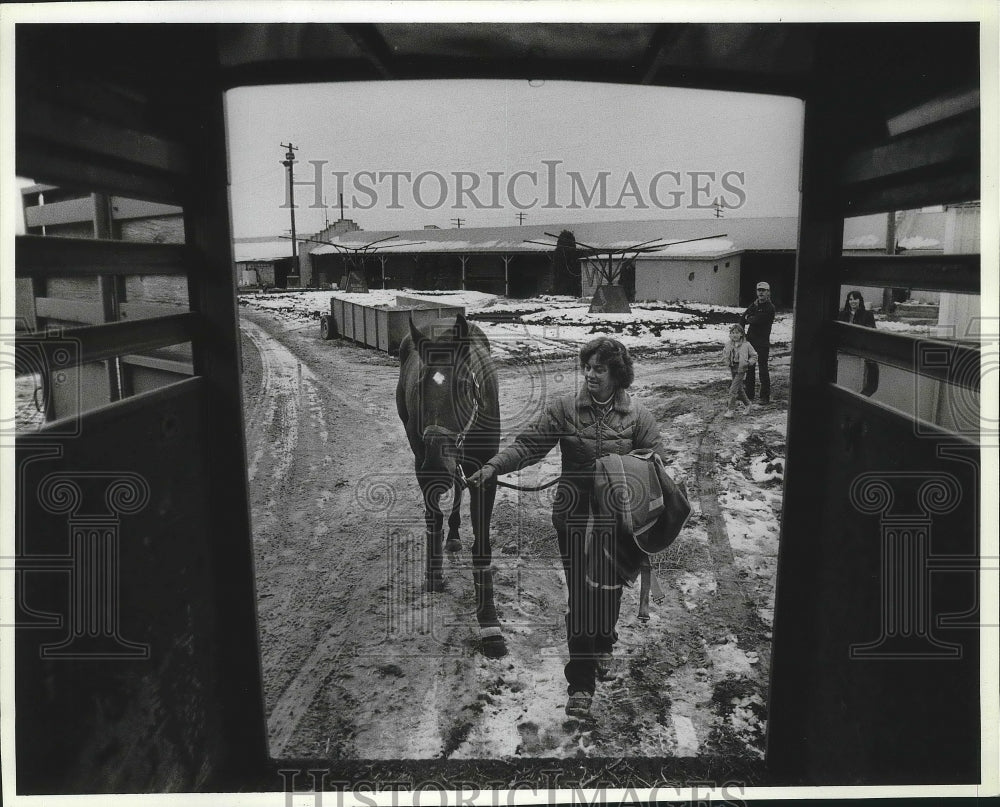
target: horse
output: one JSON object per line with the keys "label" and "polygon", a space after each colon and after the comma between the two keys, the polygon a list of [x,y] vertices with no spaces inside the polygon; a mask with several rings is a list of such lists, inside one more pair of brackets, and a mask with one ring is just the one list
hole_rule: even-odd
{"label": "horse", "polygon": [[[447,550],[454,553],[463,547],[458,532],[464,479],[497,453],[500,439],[500,418],[497,376],[486,335],[460,313],[454,319],[444,318],[429,325],[429,334],[418,329],[410,318],[409,332],[400,343],[400,374],[396,391],[397,410],[415,460],[415,472],[423,497],[426,533],[426,591],[444,591],[443,560],[443,515],[439,500],[450,487],[455,489],[450,517]],[[470,490],[470,514],[474,537],[472,555],[477,618],[482,651],[487,657],[500,658],[508,652],[494,604],[492,558],[489,530],[496,493],[494,485]]]}

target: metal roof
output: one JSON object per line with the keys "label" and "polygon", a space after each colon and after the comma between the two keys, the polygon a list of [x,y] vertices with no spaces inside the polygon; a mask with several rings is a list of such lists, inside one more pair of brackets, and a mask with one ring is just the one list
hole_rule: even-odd
{"label": "metal roof", "polygon": [[[737,251],[770,250],[795,250],[798,220],[794,217],[719,219],[714,218],[549,224],[483,228],[383,231],[355,231],[330,241],[339,246],[321,245],[308,250],[311,254],[328,254],[340,252],[339,247],[353,250],[397,234],[398,247],[388,240],[378,244],[377,253],[413,253],[444,252],[477,253],[545,253],[554,250],[556,239],[546,233],[557,236],[564,230],[570,230],[578,242],[601,248],[623,249],[656,239],[677,241],[718,235],[722,237],[667,247],[660,251],[648,253],[646,257],[665,256],[669,257],[722,255]],[[551,242],[549,246],[528,241]]]}
{"label": "metal roof", "polygon": [[[554,250],[556,236],[564,230],[572,232],[577,241],[602,248],[622,249],[655,239],[683,241],[694,238],[707,239],[678,245],[640,255],[639,259],[697,257],[711,258],[742,251],[791,251],[796,249],[798,230],[797,217],[760,217],[651,220],[527,225],[482,228],[355,231],[328,240],[335,246],[300,241],[299,252],[317,255],[335,254],[344,250],[357,250],[379,241],[373,250],[379,254],[450,253],[482,254],[545,253]],[[943,244],[945,214],[937,211],[911,211],[901,218],[897,225],[897,241],[901,248],[940,250]],[[845,219],[844,249],[885,250],[886,214],[879,214]],[[259,242],[237,242],[234,246],[236,261],[271,260],[289,257],[291,252],[290,240],[285,239]],[[533,242],[552,242],[550,246]]]}

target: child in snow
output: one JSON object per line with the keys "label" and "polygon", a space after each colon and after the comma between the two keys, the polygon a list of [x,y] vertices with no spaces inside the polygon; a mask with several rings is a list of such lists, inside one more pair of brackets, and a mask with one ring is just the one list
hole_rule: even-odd
{"label": "child in snow", "polygon": [[729,340],[724,347],[722,355],[723,361],[730,369],[732,377],[732,382],[729,390],[728,407],[723,417],[729,418],[733,417],[738,399],[743,405],[743,414],[749,414],[751,407],[745,388],[746,371],[757,362],[757,353],[747,340],[741,324],[734,324],[729,330]]}

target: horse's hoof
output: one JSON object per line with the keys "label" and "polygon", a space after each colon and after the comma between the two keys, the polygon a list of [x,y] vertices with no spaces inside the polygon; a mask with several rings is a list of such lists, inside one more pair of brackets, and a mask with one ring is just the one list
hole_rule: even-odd
{"label": "horse's hoof", "polygon": [[446,590],[446,585],[444,577],[428,577],[425,582],[425,591],[430,593],[443,592]]}
{"label": "horse's hoof", "polygon": [[481,637],[481,644],[483,655],[489,658],[501,658],[507,655],[508,651],[504,638],[499,634],[494,636]]}
{"label": "horse's hoof", "polygon": [[445,546],[446,551],[452,553],[460,552],[463,548],[461,540],[457,537],[447,538]]}
{"label": "horse's hoof", "polygon": [[502,658],[506,656],[508,652],[505,641],[502,638],[498,640],[492,639],[483,641],[483,655],[488,658],[495,659]]}

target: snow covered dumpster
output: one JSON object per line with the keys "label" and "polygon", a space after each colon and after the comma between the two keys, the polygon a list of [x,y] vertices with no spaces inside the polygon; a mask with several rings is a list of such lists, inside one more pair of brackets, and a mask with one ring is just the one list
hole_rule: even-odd
{"label": "snow covered dumpster", "polygon": [[436,319],[465,313],[464,307],[440,304],[415,298],[397,296],[395,305],[364,301],[364,295],[354,294],[348,298],[336,296],[331,297],[331,313],[321,318],[321,335],[325,340],[338,336],[393,354],[398,353],[400,343],[405,335],[409,333],[409,321],[411,317],[418,327],[424,327]]}

